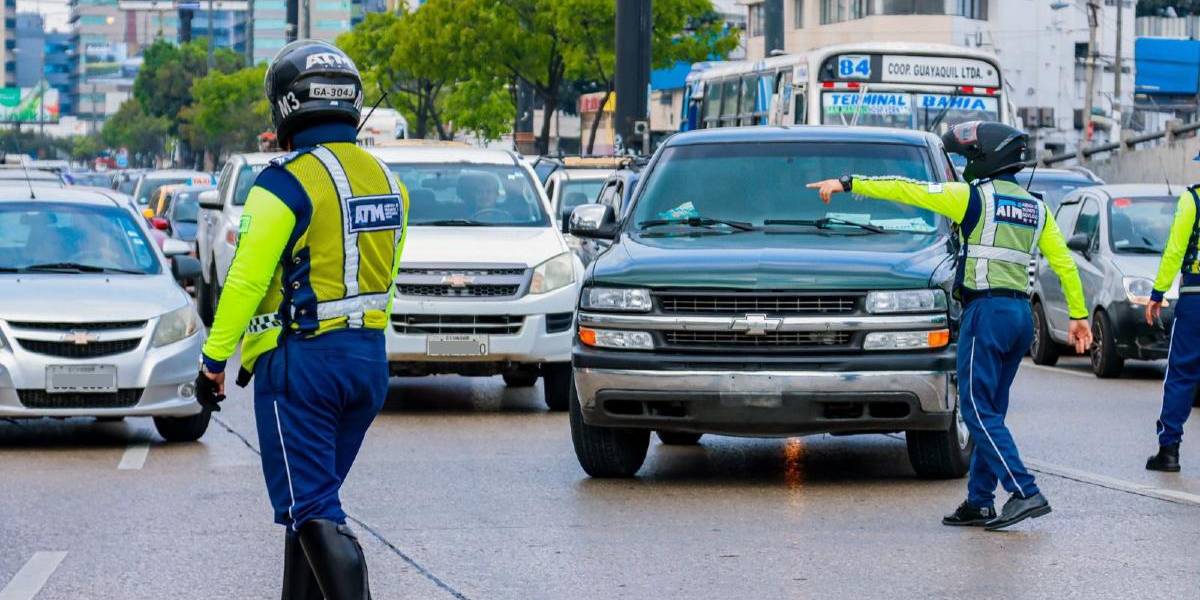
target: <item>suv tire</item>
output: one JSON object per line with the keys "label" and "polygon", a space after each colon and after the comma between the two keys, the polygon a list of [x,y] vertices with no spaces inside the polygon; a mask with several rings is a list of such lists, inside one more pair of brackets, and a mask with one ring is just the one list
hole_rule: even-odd
{"label": "suv tire", "polygon": [[655,432],[663,445],[682,446],[690,446],[697,445],[703,434],[699,433],[675,431],[660,431]]}
{"label": "suv tire", "polygon": [[542,365],[542,374],[544,397],[546,404],[551,411],[560,412],[568,410],[569,400],[574,388],[571,363],[550,363]]}
{"label": "suv tire", "polygon": [[948,431],[906,431],[906,442],[911,465],[919,477],[926,479],[950,479],[963,477],[969,469],[970,459],[974,446],[974,441],[967,430],[960,411],[956,406],[951,427]]}
{"label": "suv tire", "polygon": [[599,427],[589,425],[584,422],[575,385],[572,377],[569,386],[570,397],[569,418],[573,445],[579,464],[588,475],[595,478],[632,478],[643,464],[649,447],[649,430]]}
{"label": "suv tire", "polygon": [[1056,364],[1059,358],[1059,347],[1050,336],[1043,306],[1041,302],[1034,302],[1033,307],[1034,337],[1030,350],[1030,354],[1034,363],[1040,365],[1052,366]]}
{"label": "suv tire", "polygon": [[519,388],[530,387],[536,384],[539,374],[537,367],[531,368],[523,368],[519,370],[501,374],[506,386]]}
{"label": "suv tire", "polygon": [[1094,374],[1100,378],[1114,378],[1119,376],[1123,370],[1124,360],[1118,353],[1112,324],[1104,311],[1096,311],[1093,317],[1092,324],[1094,343],[1091,353],[1091,364]]}
{"label": "suv tire", "polygon": [[199,414],[185,417],[154,417],[153,421],[157,431],[167,442],[189,442],[198,440],[206,431],[210,423],[211,411],[203,408]]}

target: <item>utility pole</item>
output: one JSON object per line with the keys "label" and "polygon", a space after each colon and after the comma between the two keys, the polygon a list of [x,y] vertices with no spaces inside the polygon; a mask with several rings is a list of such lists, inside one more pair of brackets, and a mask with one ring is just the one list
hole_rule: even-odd
{"label": "utility pole", "polygon": [[1087,15],[1089,26],[1089,38],[1087,62],[1087,73],[1083,120],[1084,141],[1092,140],[1092,130],[1091,123],[1094,99],[1097,59],[1099,55],[1098,46],[1099,13],[1100,7],[1098,0],[1088,0],[1087,7]]}
{"label": "utility pole", "polygon": [[764,21],[763,25],[764,37],[764,56],[769,57],[784,51],[784,13],[783,0],[765,0],[763,11]]}
{"label": "utility pole", "polygon": [[246,23],[246,39],[245,43],[246,51],[246,58],[245,62],[247,66],[254,66],[255,62],[254,57],[254,40],[255,36],[254,27],[254,20],[255,0],[248,0],[248,5]]}
{"label": "utility pole", "polygon": [[286,0],[286,16],[285,39],[285,43],[293,42],[297,39],[298,29],[299,7],[299,0]]}
{"label": "utility pole", "polygon": [[300,30],[301,39],[311,39],[311,4],[310,0],[301,0],[303,8],[301,18],[302,26]]}
{"label": "utility pole", "polygon": [[642,138],[642,151],[648,154],[650,131],[648,113],[648,100],[650,80],[652,14],[651,9],[651,0],[616,0],[616,60],[615,77],[616,109],[614,127],[618,136],[617,151],[629,153],[635,148],[635,138]]}
{"label": "utility pole", "polygon": [[209,72],[214,69],[215,60],[214,55],[215,39],[213,17],[213,0],[208,0],[207,21],[207,65]]}
{"label": "utility pole", "polygon": [[1123,101],[1122,97],[1123,63],[1123,6],[1125,0],[1117,0],[1116,9],[1116,35],[1115,42],[1114,71],[1113,117],[1115,124],[1113,130],[1113,139],[1118,141],[1121,139],[1123,122]]}
{"label": "utility pole", "polygon": [[194,11],[189,8],[186,9],[182,8],[179,11],[179,41],[181,45],[189,43],[192,39],[192,23],[194,15]]}

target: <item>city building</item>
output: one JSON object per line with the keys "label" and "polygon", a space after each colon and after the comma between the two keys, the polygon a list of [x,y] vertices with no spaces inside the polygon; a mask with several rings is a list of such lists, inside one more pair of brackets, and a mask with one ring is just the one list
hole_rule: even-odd
{"label": "city building", "polygon": [[[334,41],[338,35],[350,30],[353,24],[361,21],[365,5],[373,9],[381,7],[386,9],[387,5],[371,0],[364,5],[364,0],[308,0],[308,12],[306,16],[302,1],[299,28],[300,36],[329,41]],[[253,58],[255,63],[268,62],[285,44],[286,26],[286,0],[255,0],[253,8]]]}
{"label": "city building", "polygon": [[[1086,0],[1061,1],[1039,0],[783,0],[784,50],[791,54],[836,44],[873,41],[891,41],[950,44],[989,50],[999,57],[1009,93],[1040,150],[1053,153],[1073,150],[1085,135],[1083,113],[1088,65],[1089,18]],[[1094,141],[1103,141],[1118,134],[1114,117],[1133,102],[1133,47],[1136,0],[1099,0],[1098,49],[1100,55],[1094,102]],[[744,0],[747,17],[747,58],[756,59],[764,57],[765,0]],[[1118,1],[1123,4],[1122,43],[1123,62],[1119,98],[1115,96],[1117,81],[1115,74]]]}
{"label": "city building", "polygon": [[45,34],[44,41],[44,64],[43,73],[48,85],[58,91],[60,115],[75,115],[75,62],[73,54],[74,47],[71,33],[65,32],[52,31]]}
{"label": "city building", "polygon": [[46,34],[44,30],[44,21],[42,15],[38,13],[17,13],[16,18],[16,42],[13,51],[16,57],[14,83],[16,87],[28,88],[37,87],[43,78]]}
{"label": "city building", "polygon": [[15,86],[17,56],[15,52],[17,45],[16,0],[4,0],[4,19],[3,28],[0,28],[0,48],[4,49],[0,55],[0,81],[6,87]]}

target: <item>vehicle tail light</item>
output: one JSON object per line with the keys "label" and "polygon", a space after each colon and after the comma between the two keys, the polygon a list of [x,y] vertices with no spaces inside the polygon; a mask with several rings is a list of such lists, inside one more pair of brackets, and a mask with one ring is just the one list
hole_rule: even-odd
{"label": "vehicle tail light", "polygon": [[228,244],[232,246],[236,246],[238,239],[238,230],[233,228],[229,228],[226,232],[225,239]]}

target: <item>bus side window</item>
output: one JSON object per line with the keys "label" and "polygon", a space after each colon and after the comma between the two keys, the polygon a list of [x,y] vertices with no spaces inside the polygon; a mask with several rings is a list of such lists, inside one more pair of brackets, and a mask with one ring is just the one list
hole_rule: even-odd
{"label": "bus side window", "polygon": [[726,80],[721,84],[722,90],[721,121],[719,126],[733,126],[737,125],[740,79],[734,78]]}
{"label": "bus side window", "polygon": [[795,107],[793,113],[793,124],[806,124],[805,115],[805,96],[803,92],[797,92],[795,95]]}
{"label": "bus side window", "polygon": [[709,128],[718,126],[718,122],[720,115],[722,86],[719,83],[715,82],[706,86],[705,93],[703,100],[703,111],[700,128]]}

